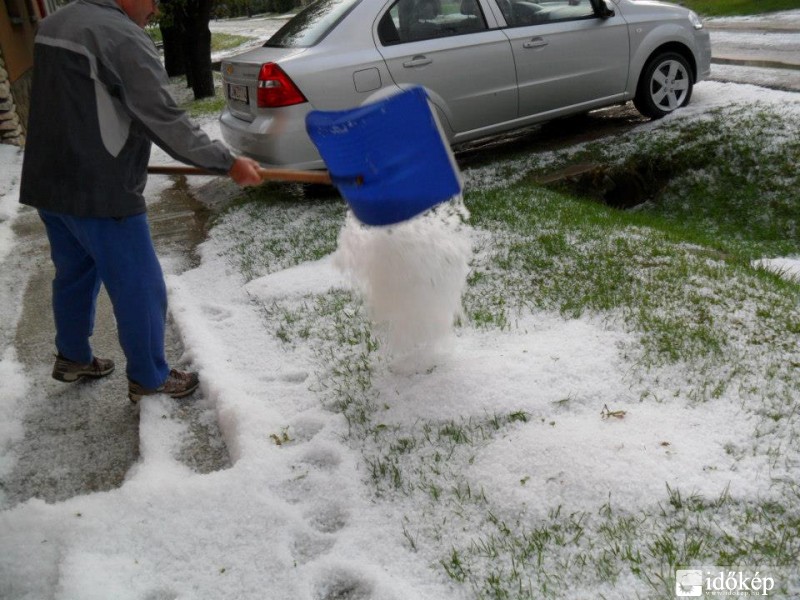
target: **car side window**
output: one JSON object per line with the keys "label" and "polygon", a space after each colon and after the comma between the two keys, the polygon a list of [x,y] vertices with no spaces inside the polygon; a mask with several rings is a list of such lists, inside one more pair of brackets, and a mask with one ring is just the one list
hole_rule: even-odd
{"label": "car side window", "polygon": [[497,0],[498,5],[509,27],[525,26],[563,21],[576,20],[596,17],[595,11],[590,0],[543,0],[536,2],[525,0]]}
{"label": "car side window", "polygon": [[378,25],[378,35],[383,46],[471,33],[488,29],[478,0],[398,0],[384,15]]}

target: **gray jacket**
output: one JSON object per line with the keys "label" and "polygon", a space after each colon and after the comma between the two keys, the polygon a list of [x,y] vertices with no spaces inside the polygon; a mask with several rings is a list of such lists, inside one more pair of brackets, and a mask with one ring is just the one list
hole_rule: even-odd
{"label": "gray jacket", "polygon": [[51,211],[86,217],[123,217],[143,213],[146,209],[143,195],[152,140],[177,160],[225,175],[235,160],[224,145],[210,140],[177,106],[166,88],[169,81],[154,44],[143,30],[130,20],[114,0],[75,0],[42,21],[36,36],[31,104],[21,182],[20,202]]}

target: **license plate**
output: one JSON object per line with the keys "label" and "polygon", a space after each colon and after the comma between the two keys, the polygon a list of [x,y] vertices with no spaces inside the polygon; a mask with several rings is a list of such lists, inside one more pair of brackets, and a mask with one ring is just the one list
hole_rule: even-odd
{"label": "license plate", "polygon": [[228,95],[230,99],[236,101],[248,104],[248,89],[246,85],[228,84]]}

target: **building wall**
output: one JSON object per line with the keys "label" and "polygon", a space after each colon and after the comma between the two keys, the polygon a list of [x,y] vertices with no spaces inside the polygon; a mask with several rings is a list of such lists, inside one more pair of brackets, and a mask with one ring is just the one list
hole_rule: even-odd
{"label": "building wall", "polygon": [[36,26],[41,17],[41,10],[36,0],[0,0],[0,142],[23,145],[25,128],[27,120],[32,75],[34,38]]}
{"label": "building wall", "polygon": [[[20,146],[24,145],[24,120],[20,118],[20,112],[27,116],[27,110],[20,111],[15,100],[15,96],[11,89],[18,86],[11,84],[5,65],[3,58],[2,51],[0,51],[0,143],[6,143]],[[28,98],[29,94],[24,97]],[[30,76],[26,79],[30,80]]]}
{"label": "building wall", "polygon": [[35,29],[37,24],[41,17],[37,3],[32,0],[0,0],[0,45],[6,65],[6,69],[12,82],[23,76],[33,65],[33,52]]}

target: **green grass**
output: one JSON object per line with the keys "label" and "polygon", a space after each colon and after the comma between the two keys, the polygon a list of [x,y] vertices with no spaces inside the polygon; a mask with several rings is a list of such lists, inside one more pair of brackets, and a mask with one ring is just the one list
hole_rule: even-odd
{"label": "green grass", "polygon": [[227,212],[217,219],[215,229],[226,241],[225,254],[243,275],[246,281],[307,261],[320,259],[336,250],[337,237],[345,211],[343,203],[334,201],[329,197],[316,198],[304,196],[304,189],[301,185],[268,184],[246,190],[237,204],[230,207]]}
{"label": "green grass", "polygon": [[796,0],[680,0],[680,4],[692,9],[704,16],[722,16],[751,15],[799,8]]}
{"label": "green grass", "polygon": [[[521,410],[389,425],[383,416],[393,398],[382,397],[375,380],[387,367],[359,297],[343,290],[258,304],[266,331],[291,350],[309,349],[316,364],[312,385],[324,407],[346,419],[348,443],[363,454],[364,477],[378,501],[412,507],[396,528],[409,547],[473,599],[571,598],[581,589],[597,598],[674,598],[674,569],[694,565],[766,565],[790,572],[800,555],[800,489],[791,477],[779,477],[800,454],[798,414],[800,347],[800,287],[751,266],[753,257],[800,254],[800,173],[797,169],[800,122],[765,107],[717,110],[698,120],[676,120],[546,156],[530,149],[492,164],[492,170],[513,177],[511,185],[470,186],[473,173],[466,172],[471,225],[482,233],[464,298],[464,329],[512,330],[519,315],[534,311],[562,314],[565,319],[589,317],[630,333],[633,341],[619,350],[629,369],[631,392],[642,403],[681,412],[723,399],[742,414],[741,441],[724,448],[735,464],[764,456],[776,474],[765,497],[737,497],[726,490],[717,497],[706,497],[692,490],[669,488],[637,507],[622,507],[612,499],[593,508],[505,511],[496,489],[467,475],[480,452],[494,441],[524,429],[545,436],[580,409],[569,396],[553,404],[553,413],[531,414]],[[345,212],[340,199],[309,196],[296,187],[271,185],[249,193],[216,222],[214,233],[231,265],[247,280],[332,253]],[[590,159],[605,172],[636,172],[653,184],[647,204],[623,212],[597,201],[583,181],[546,188],[535,183],[541,174]],[[597,420],[627,419],[612,397]],[[536,486],[538,473],[520,473],[520,488]],[[776,597],[789,594],[786,576]],[[681,373],[662,382],[662,373]]]}
{"label": "green grass", "polygon": [[186,111],[191,117],[195,118],[203,116],[219,114],[223,110],[226,100],[218,88],[214,96],[197,100],[192,100],[183,106]]}
{"label": "green grass", "polygon": [[145,31],[156,44],[163,42],[163,36],[160,27],[157,25],[148,25],[145,27]]}
{"label": "green grass", "polygon": [[219,115],[225,106],[226,100],[222,88],[222,77],[219,72],[213,71],[212,75],[214,83],[214,95],[206,98],[202,98],[198,100],[194,98],[191,88],[187,86],[185,75],[173,78],[173,81],[184,88],[184,95],[179,101],[179,106],[187,112],[191,117],[195,118]]}
{"label": "green grass", "polygon": [[[795,430],[793,406],[800,392],[794,368],[785,364],[798,355],[798,287],[749,266],[754,257],[800,253],[798,185],[798,123],[768,110],[719,110],[700,120],[592,144],[549,160],[511,159],[509,173],[528,168],[531,176],[509,187],[482,191],[466,197],[474,225],[494,232],[492,247],[482,249],[487,258],[474,266],[465,305],[475,327],[505,327],[520,310],[555,310],[571,318],[587,313],[613,316],[633,331],[641,331],[640,346],[628,356],[645,372],[668,364],[681,364],[686,384],[673,392],[691,402],[708,402],[731,389],[763,419],[762,437],[778,432],[767,424],[772,419],[785,434]],[[570,514],[531,524],[489,517],[469,544],[447,551],[441,566],[454,581],[470,584],[477,598],[522,598],[561,597],[559,590],[581,581],[600,588],[630,573],[647,583],[655,597],[672,598],[674,567],[699,563],[793,565],[800,549],[794,541],[798,526],[798,494],[790,484],[781,503],[753,502],[727,496],[710,500],[669,488],[660,508],[621,514],[610,505],[597,513]],[[548,191],[530,182],[543,172],[590,160],[613,170],[639,172],[647,181],[668,180],[655,188],[649,202],[635,212],[614,210],[594,200],[570,195],[584,186],[575,184]],[[760,351],[772,356],[762,363],[750,359]],[[765,372],[765,382],[753,383]]]}
{"label": "green grass", "polygon": [[[800,180],[795,166],[800,157],[800,125],[779,114],[757,108],[753,110],[741,108],[711,111],[701,119],[676,123],[673,127],[650,136],[637,133],[621,136],[612,144],[602,141],[563,151],[544,159],[523,154],[496,170],[517,176],[523,170],[528,181],[514,188],[518,194],[539,193],[535,182],[544,175],[564,170],[570,166],[590,163],[596,166],[584,175],[564,179],[550,186],[553,190],[588,199],[601,199],[605,196],[624,197],[624,182],[636,181],[641,190],[629,194],[644,202],[631,212],[597,210],[589,204],[568,205],[560,218],[611,227],[618,223],[655,229],[671,237],[703,246],[708,255],[746,263],[758,256],[800,253],[800,207],[796,201],[796,186]],[[521,204],[511,209],[496,202],[490,195],[502,196],[506,189],[491,191],[486,199],[478,195],[470,204],[482,220],[509,219],[500,211],[521,210]],[[556,252],[567,248],[564,229],[560,227],[553,231],[539,232],[540,243]],[[521,203],[534,201],[530,197],[521,199]]]}
{"label": "green grass", "polygon": [[251,40],[252,38],[245,36],[215,32],[212,32],[211,37],[211,48],[212,52],[216,52],[236,48]]}
{"label": "green grass", "polygon": [[[213,72],[215,91],[214,96],[196,100],[192,98],[181,103],[181,107],[193,118],[219,114],[224,108],[226,100],[222,91],[222,78],[218,72]],[[212,33],[212,52],[238,47],[250,38],[228,34]],[[160,28],[150,26],[146,30],[155,42],[159,42],[161,38]],[[176,78],[185,84],[186,80],[184,76]]]}
{"label": "green grass", "polygon": [[191,118],[196,118],[217,115],[223,110],[226,101],[222,89],[222,79],[221,74],[217,72],[212,73],[214,81],[214,95],[209,97],[203,98],[198,100],[194,98],[190,88],[186,86],[186,78],[182,76],[173,79],[186,88],[186,99],[179,102],[179,106],[185,110]]}

